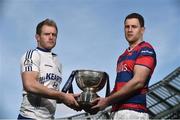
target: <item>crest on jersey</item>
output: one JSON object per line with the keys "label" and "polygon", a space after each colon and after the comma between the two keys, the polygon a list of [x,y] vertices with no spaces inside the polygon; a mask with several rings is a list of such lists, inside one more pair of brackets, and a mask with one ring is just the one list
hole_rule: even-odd
{"label": "crest on jersey", "polygon": [[24,64],[26,66],[31,66],[33,63],[34,62],[30,59],[25,59]]}

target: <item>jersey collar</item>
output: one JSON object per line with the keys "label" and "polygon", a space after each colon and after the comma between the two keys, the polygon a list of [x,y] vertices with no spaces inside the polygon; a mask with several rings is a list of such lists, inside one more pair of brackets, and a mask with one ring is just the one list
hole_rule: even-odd
{"label": "jersey collar", "polygon": [[141,41],[140,43],[135,46],[134,46],[131,50],[129,46],[127,49],[127,51],[130,52],[135,49],[138,47],[136,46],[139,46],[146,41]]}
{"label": "jersey collar", "polygon": [[38,47],[36,48],[39,50],[45,52],[51,52],[51,50]]}

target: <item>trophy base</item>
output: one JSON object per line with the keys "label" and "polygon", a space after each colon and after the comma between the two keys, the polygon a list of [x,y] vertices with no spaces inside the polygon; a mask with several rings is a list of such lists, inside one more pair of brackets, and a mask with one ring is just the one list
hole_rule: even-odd
{"label": "trophy base", "polygon": [[92,106],[96,105],[91,103],[91,102],[77,101],[78,103],[85,112],[91,114],[91,115],[95,114],[100,110],[96,109],[92,109]]}
{"label": "trophy base", "polygon": [[82,109],[89,109],[94,105],[92,103],[88,102],[81,101],[77,101],[79,105],[80,105]]}
{"label": "trophy base", "polygon": [[79,104],[84,111],[90,113],[91,114],[95,114],[99,111],[95,110],[93,110],[90,108],[96,104],[94,104],[92,102],[93,100],[99,97],[96,93],[88,92],[82,92],[81,94],[77,99],[78,104]]}

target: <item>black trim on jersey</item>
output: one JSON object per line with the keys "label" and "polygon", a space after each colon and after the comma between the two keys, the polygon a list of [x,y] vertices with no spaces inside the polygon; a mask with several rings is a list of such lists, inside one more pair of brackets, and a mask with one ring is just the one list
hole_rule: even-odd
{"label": "black trim on jersey", "polygon": [[26,68],[25,66],[25,71],[32,71],[32,66],[27,66]]}
{"label": "black trim on jersey", "polygon": [[52,52],[50,51],[52,50],[48,49],[37,47],[38,50],[45,52]]}
{"label": "black trim on jersey", "polygon": [[[51,50],[43,48],[37,47],[38,50],[45,52],[51,52]],[[52,54],[53,56],[57,56],[57,54],[53,53]]]}
{"label": "black trim on jersey", "polygon": [[30,49],[29,51],[27,51],[25,59],[28,59],[29,57],[29,55],[31,51]]}
{"label": "black trim on jersey", "polygon": [[25,59],[31,59],[32,57],[33,51],[35,50],[30,50],[28,51],[27,51]]}
{"label": "black trim on jersey", "polygon": [[31,63],[33,62],[32,59],[32,55],[34,51],[35,50],[30,50],[28,51],[27,52],[25,57],[25,61],[28,61],[29,63],[29,65],[25,67],[25,71],[32,71],[32,68]]}

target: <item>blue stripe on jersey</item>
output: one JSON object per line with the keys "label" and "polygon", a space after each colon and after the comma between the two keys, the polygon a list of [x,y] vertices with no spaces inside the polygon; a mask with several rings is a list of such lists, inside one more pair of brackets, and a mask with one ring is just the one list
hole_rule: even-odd
{"label": "blue stripe on jersey", "polygon": [[127,54],[123,56],[122,55],[118,61],[118,63],[119,63],[125,60],[134,60],[138,57],[136,56],[149,56],[156,57],[155,51],[152,49],[154,48],[145,47],[141,48],[141,51],[137,52],[139,51],[132,51],[132,54],[130,55]]}
{"label": "blue stripe on jersey", "polygon": [[145,104],[146,102],[146,95],[144,94],[138,94],[140,95],[135,95],[135,96],[127,100],[125,103],[132,103]]}
{"label": "blue stripe on jersey", "polygon": [[133,75],[134,74],[129,71],[123,71],[118,73],[117,72],[116,81],[117,82],[128,82],[131,78],[132,80]]}
{"label": "blue stripe on jersey", "polygon": [[137,57],[139,53],[137,51],[133,51],[131,55],[127,55],[127,54],[121,57],[118,61],[118,63],[119,63],[126,60],[135,60]]}
{"label": "blue stripe on jersey", "polygon": [[137,57],[139,53],[137,51],[133,51],[131,56],[127,56],[127,60],[135,60]]}

